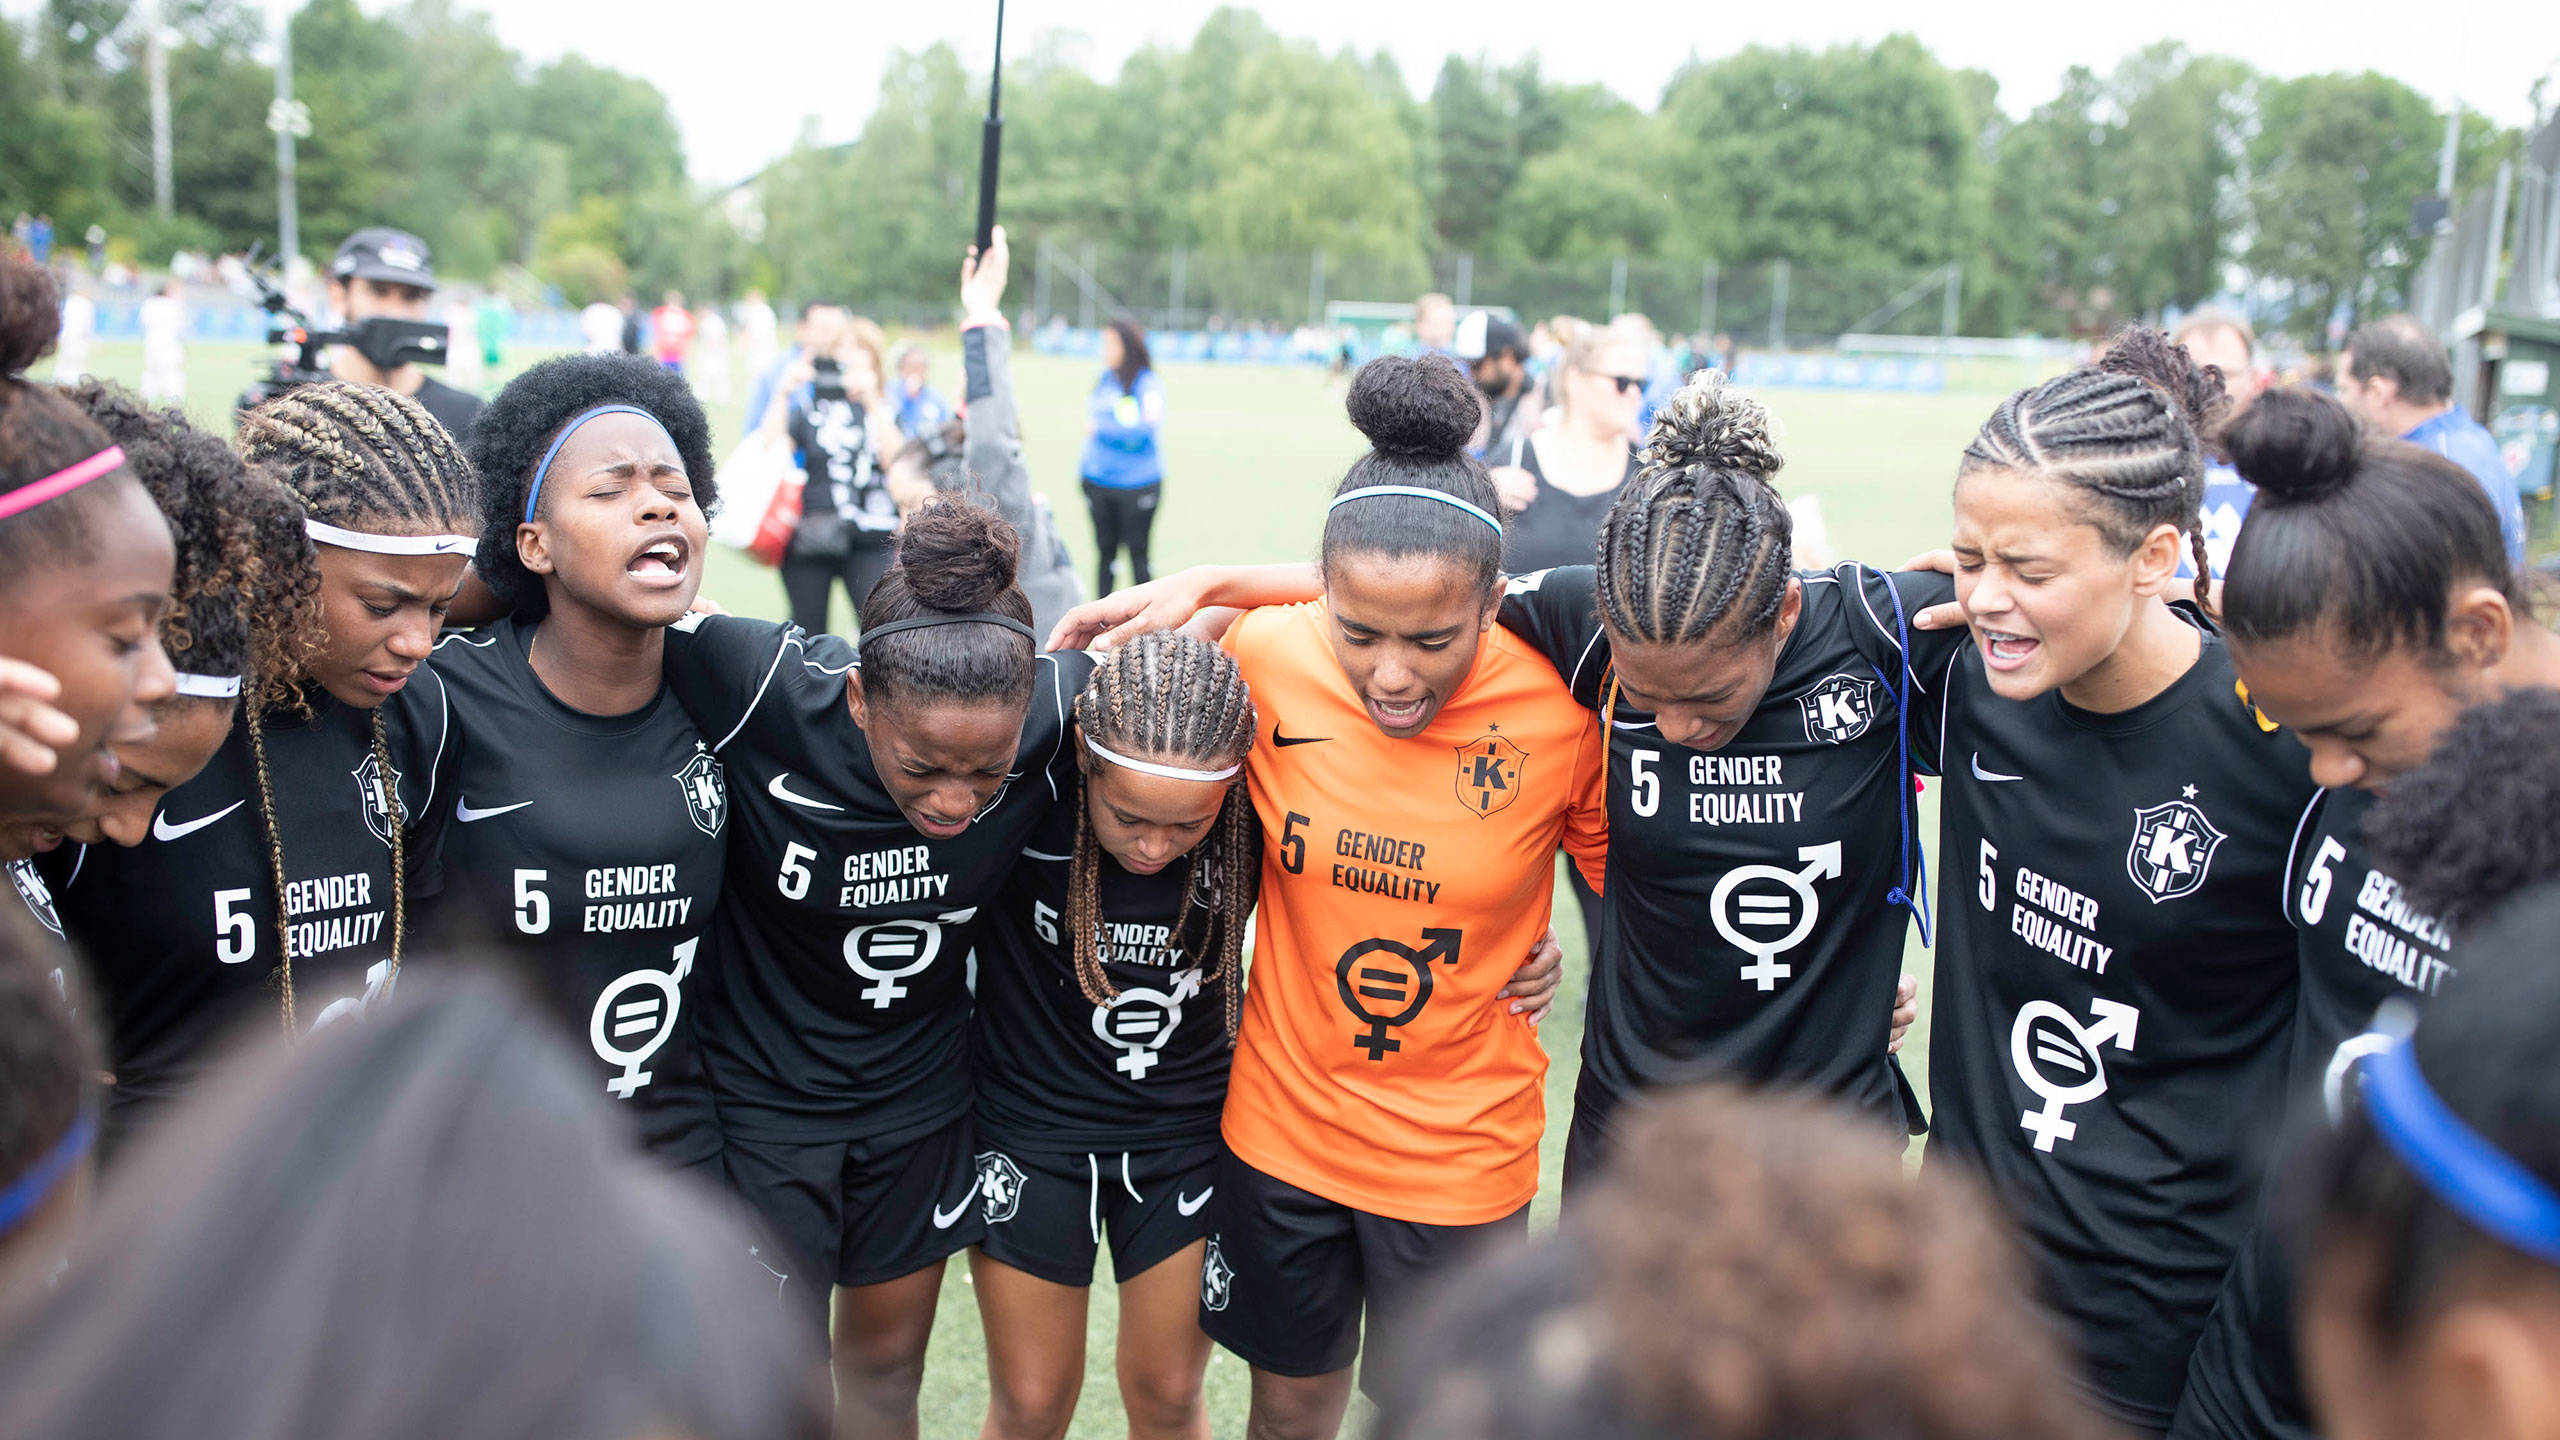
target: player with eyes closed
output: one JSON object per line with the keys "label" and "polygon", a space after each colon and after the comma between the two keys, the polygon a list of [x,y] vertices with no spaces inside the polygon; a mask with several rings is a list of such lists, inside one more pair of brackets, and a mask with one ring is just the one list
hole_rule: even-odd
{"label": "player with eyes closed", "polygon": [[476,541],[477,502],[471,466],[443,429],[415,402],[379,388],[330,382],[295,387],[240,416],[239,453],[297,502],[316,577],[317,627],[299,636],[284,669],[258,675],[243,695],[251,718],[233,727],[201,774],[165,793],[145,844],[57,851],[41,864],[68,937],[116,974],[109,1040],[116,1078],[108,1129],[121,1135],[192,1082],[235,1013],[265,1007],[291,1032],[346,1016],[391,985],[408,944],[409,901],[436,889],[442,766],[455,749],[453,712],[427,659]]}
{"label": "player with eyes closed", "polygon": [[1108,1235],[1119,1303],[1118,1368],[1123,1409],[1138,1440],[1206,1435],[1203,1382],[1211,1347],[1197,1320],[1203,1256],[1242,979],[1242,947],[1258,884],[1259,826],[1239,775],[1257,734],[1256,711],[1235,661],[1204,639],[1155,633],[1103,658],[1076,704],[1077,787],[1033,832],[979,938],[976,1021],[980,1193],[988,1228],[970,1267],[986,1335],[993,1394],[985,1434],[1001,1440],[1066,1434],[1084,1375],[1089,1291],[1097,1254]]}
{"label": "player with eyes closed", "polygon": [[711,957],[703,950],[724,870],[729,806],[726,771],[662,678],[665,635],[698,593],[706,544],[705,510],[717,501],[708,421],[680,376],[643,357],[581,354],[544,361],[510,382],[473,425],[468,446],[483,483],[477,573],[509,612],[503,620],[438,643],[435,660],[468,740],[448,764],[444,891],[421,918],[432,936],[500,955],[519,968],[651,1150],[669,1164],[719,1175],[719,1133],[695,1037]]}
{"label": "player with eyes closed", "polygon": [[[2223,584],[2223,620],[2249,700],[2309,746],[2311,777],[2326,786],[2310,803],[2293,844],[2285,901],[2299,931],[2299,1012],[2292,1044],[2291,1097],[2298,1111],[2367,1047],[2377,1009],[2394,1000],[2424,1007],[2449,980],[2457,895],[2484,888],[2472,868],[2497,873],[2506,889],[2534,876],[2540,774],[2527,760],[2538,745],[2496,723],[2511,718],[2468,707],[2531,707],[2560,689],[2560,640],[2534,618],[2523,579],[2512,569],[2494,502],[2466,469],[2430,449],[2370,433],[2333,397],[2291,387],[2261,396],[2224,442],[2258,493]],[[2272,1230],[2262,1227],[2236,1260],[2197,1348],[2171,1433],[2181,1437],[2307,1437],[2315,1433],[2296,1356],[2293,1274]],[[2481,777],[2458,782],[2456,743],[2480,749]]]}
{"label": "player with eyes closed", "polygon": [[2021,1228],[2051,1304],[2076,1342],[2093,1399],[2120,1422],[2155,1433],[2169,1424],[2199,1331],[2253,1214],[2258,1150],[2282,1087],[2297,999],[2295,935],[2281,904],[2294,828],[2314,789],[2301,742],[2258,716],[2237,693],[2230,648],[2197,612],[2165,601],[2181,555],[2200,543],[2201,429],[2218,420],[2220,382],[2155,330],[2122,333],[2101,360],[2004,400],[1965,452],[1955,487],[1955,587],[1975,641],[1948,662],[1932,744],[1947,782],[1941,819],[1946,874],[1930,1059],[1936,1130],[1928,1161],[1976,1168]]}

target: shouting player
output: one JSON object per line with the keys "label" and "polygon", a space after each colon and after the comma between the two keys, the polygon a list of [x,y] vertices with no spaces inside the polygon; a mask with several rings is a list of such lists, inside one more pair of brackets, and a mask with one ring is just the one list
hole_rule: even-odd
{"label": "shouting player", "polygon": [[[2232,555],[2222,601],[2234,659],[2253,703],[2309,746],[2311,777],[2325,786],[2301,819],[2284,896],[2299,933],[2299,1005],[2290,1066],[2297,1105],[2365,1046],[2377,1008],[2394,999],[2423,1006],[2452,973],[2447,919],[2411,902],[2366,841],[2367,821],[2381,805],[2406,812],[2458,803],[2444,786],[2397,789],[2448,733],[2463,709],[2520,689],[2560,689],[2560,640],[2533,619],[2521,579],[2510,566],[2496,510],[2468,471],[2430,449],[2366,433],[2336,399],[2301,387],[2264,394],[2225,436],[2225,446],[2260,493]],[[2308,1437],[2315,1433],[2296,1362],[2289,1277],[2281,1249],[2264,1231],[2239,1253],[2196,1351],[2171,1433],[2183,1437]],[[2486,843],[2511,867],[2529,858],[2518,834],[2489,822],[2495,807],[2479,806],[2437,825],[2409,813],[2395,827],[2440,866]],[[2493,782],[2510,805],[2519,775]]]}
{"label": "shouting player", "polygon": [[444,891],[429,912],[433,934],[494,949],[516,963],[595,1068],[594,1082],[632,1116],[644,1141],[662,1160],[719,1178],[720,1140],[695,1040],[706,934],[724,870],[728,807],[726,772],[662,679],[664,636],[698,592],[706,543],[705,509],[716,502],[708,420],[679,375],[637,356],[577,354],[540,363],[509,384],[472,427],[470,449],[484,486],[477,572],[511,613],[491,626],[439,642],[435,660],[469,741],[449,763]]}
{"label": "shouting player", "polygon": [[209,1060],[208,1046],[237,1008],[274,1005],[288,1031],[343,1016],[389,984],[403,952],[409,884],[432,876],[441,765],[452,749],[451,719],[440,682],[424,664],[473,546],[477,518],[472,469],[448,436],[416,403],[381,389],[332,382],[294,388],[241,417],[242,456],[281,481],[304,509],[300,524],[317,550],[319,632],[297,638],[290,671],[260,676],[249,721],[234,727],[202,774],[165,794],[144,845],[59,850],[41,865],[68,934],[101,964],[116,1081],[109,1128],[122,1129],[187,1084]]}
{"label": "shouting player", "polygon": [[1939,1116],[1930,1161],[1977,1167],[2023,1229],[2051,1302],[2070,1326],[2097,1401],[2119,1421],[2156,1433],[2170,1422],[2198,1331],[2252,1215],[2254,1127],[2280,1095],[2296,992],[2293,932],[2279,903],[2293,827],[2312,791],[2301,743],[2257,718],[2236,693],[2230,650],[2200,617],[2161,598],[2197,531],[2203,457],[2198,434],[2222,404],[2218,380],[2155,330],[2122,334],[2101,361],[2005,399],[1965,452],[1955,490],[1956,588],[1976,643],[1955,655],[1942,686],[1943,851],[1949,870],[1930,1073]]}
{"label": "shouting player", "polygon": [[1204,639],[1155,633],[1109,654],[1076,701],[1077,791],[1035,830],[979,938],[976,1029],[980,1185],[988,1229],[971,1268],[986,1334],[993,1393],[986,1434],[999,1440],[1065,1435],[1084,1374],[1088,1294],[1099,1246],[1108,1234],[1119,1301],[1118,1373],[1131,1436],[1146,1440],[1206,1434],[1201,1388],[1211,1345],[1197,1323],[1202,1262],[1239,997],[1243,940],[1258,885],[1258,831],[1246,789],[1235,782],[1257,735],[1256,711],[1235,661]]}
{"label": "shouting player", "polygon": [[63,397],[24,378],[24,371],[51,348],[60,324],[51,277],[35,266],[0,261],[0,648],[0,860],[24,859],[36,850],[36,826],[71,821],[95,806],[117,766],[107,744],[145,741],[152,735],[152,707],[174,693],[174,674],[157,629],[169,606],[176,554],[168,526],[112,441]]}

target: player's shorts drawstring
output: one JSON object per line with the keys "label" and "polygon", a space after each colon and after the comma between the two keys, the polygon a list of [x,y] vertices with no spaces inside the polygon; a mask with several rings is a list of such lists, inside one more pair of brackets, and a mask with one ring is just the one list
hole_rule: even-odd
{"label": "player's shorts drawstring", "polygon": [[1130,1162],[1128,1152],[1122,1152],[1122,1171],[1124,1188],[1134,1201],[1143,1204],[1143,1198],[1135,1189],[1130,1176]]}
{"label": "player's shorts drawstring", "polygon": [[1096,1244],[1101,1244],[1101,1229],[1099,1221],[1099,1178],[1098,1157],[1089,1151],[1088,1160],[1090,1177],[1088,1214],[1090,1231]]}

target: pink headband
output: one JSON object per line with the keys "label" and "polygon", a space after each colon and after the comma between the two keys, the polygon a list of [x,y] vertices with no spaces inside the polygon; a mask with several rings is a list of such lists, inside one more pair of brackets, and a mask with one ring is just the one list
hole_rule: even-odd
{"label": "pink headband", "polygon": [[125,463],[126,457],[120,446],[112,445],[107,449],[31,484],[0,495],[0,519],[6,519],[65,494],[114,471]]}

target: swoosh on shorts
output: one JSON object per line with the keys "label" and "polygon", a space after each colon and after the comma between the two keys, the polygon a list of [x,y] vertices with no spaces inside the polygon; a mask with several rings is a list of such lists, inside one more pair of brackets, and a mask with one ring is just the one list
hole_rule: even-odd
{"label": "swoosh on shorts", "polygon": [[1197,1213],[1214,1194],[1214,1185],[1196,1197],[1177,1195],[1177,1211],[1184,1217],[1189,1217]]}

